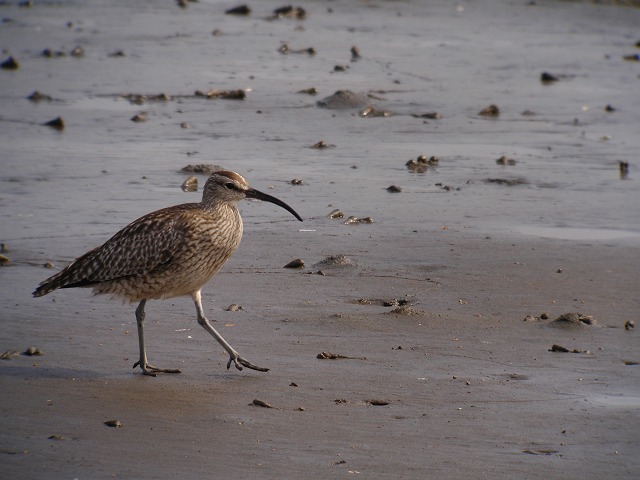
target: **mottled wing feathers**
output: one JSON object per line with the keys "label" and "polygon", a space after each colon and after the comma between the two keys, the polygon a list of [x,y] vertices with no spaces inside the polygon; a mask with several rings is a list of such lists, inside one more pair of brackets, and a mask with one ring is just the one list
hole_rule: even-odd
{"label": "mottled wing feathers", "polygon": [[160,210],[149,214],[129,224],[101,246],[90,251],[77,259],[62,271],[41,283],[35,291],[33,296],[42,296],[58,288],[84,287],[137,275],[160,272],[170,266],[173,258],[181,254],[185,243],[185,229],[178,226],[183,222],[183,216],[192,210],[200,208],[198,204],[185,204]]}

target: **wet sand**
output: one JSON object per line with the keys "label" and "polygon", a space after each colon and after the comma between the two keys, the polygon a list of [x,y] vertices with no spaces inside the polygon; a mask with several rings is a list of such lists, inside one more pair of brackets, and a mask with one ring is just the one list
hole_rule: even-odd
{"label": "wet sand", "polygon": [[[365,2],[303,2],[307,20],[265,20],[280,3],[260,2],[247,18],[223,14],[236,3],[201,1],[187,4],[38,2],[31,8],[1,5],[3,59],[13,54],[21,68],[0,71],[0,136],[3,147],[0,199],[0,240],[7,244],[10,263],[0,269],[1,351],[39,347],[45,355],[0,360],[0,466],[6,478],[299,478],[332,477],[395,478],[632,478],[639,475],[640,352],[637,328],[625,329],[625,322],[640,320],[640,192],[637,181],[637,88],[640,63],[622,59],[637,52],[639,8],[578,2]],[[302,225],[275,206],[253,202],[241,205],[246,233],[238,252],[203,291],[204,308],[222,334],[242,355],[270,372],[226,370],[226,354],[195,322],[195,309],[187,297],[148,304],[147,345],[152,364],[180,368],[183,374],[146,377],[131,368],[138,355],[134,307],[80,290],[58,291],[37,300],[30,295],[38,283],[139,216],[164,206],[197,200],[200,194],[181,192],[184,164],[214,163],[243,173],[251,184],[288,202],[306,219]],[[359,108],[327,110],[315,102],[341,89],[374,94],[373,105],[394,115],[362,119]],[[246,100],[204,99],[193,94],[211,89],[247,89]],[[559,326],[552,320],[570,311],[595,318],[595,325]],[[438,166],[418,174],[404,164],[422,154],[440,156]],[[373,217],[373,224],[346,225],[326,215],[337,207],[348,216]],[[355,266],[314,266],[328,255],[345,254]],[[132,104],[123,94],[169,95],[169,99]],[[283,41],[293,49],[316,48],[317,55],[278,53]],[[485,118],[477,113],[492,103],[501,108],[498,118]],[[60,115],[65,119],[63,132],[40,125]],[[399,315],[383,303],[395,299],[409,304]],[[53,99],[35,104],[26,99],[36,89]],[[281,268],[299,256],[307,263],[300,271]],[[544,70],[560,78],[552,85],[539,82]],[[617,162],[630,161],[629,175],[621,179]],[[66,53],[61,58],[42,58],[44,48]],[[308,148],[322,139],[335,147],[321,150]],[[497,165],[502,155],[515,159],[516,165]],[[350,358],[318,359],[322,351]],[[85,51],[79,59],[68,54],[78,45]],[[317,96],[295,93],[314,85]],[[350,62],[354,44],[363,58]],[[122,428],[104,426],[107,420],[120,420]],[[239,312],[225,311],[232,302],[243,306]],[[577,352],[551,352],[555,344]],[[418,117],[437,110],[442,119]],[[129,120],[144,111],[146,122]],[[274,408],[253,405],[255,398]]]}

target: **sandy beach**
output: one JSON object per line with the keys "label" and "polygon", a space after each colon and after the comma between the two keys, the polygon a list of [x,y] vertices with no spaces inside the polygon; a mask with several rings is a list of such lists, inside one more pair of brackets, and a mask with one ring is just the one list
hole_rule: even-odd
{"label": "sandy beach", "polygon": [[[196,2],[96,1],[2,2],[0,92],[0,242],[4,244],[0,272],[0,402],[0,472],[8,479],[205,478],[250,479],[349,478],[627,479],[640,477],[640,319],[639,56],[640,8],[619,2],[519,1],[303,1],[304,19],[273,16],[281,2],[251,2],[248,16],[224,13],[242,3],[200,0]],[[304,224],[269,203],[242,202],[245,236],[236,254],[203,290],[203,305],[214,325],[245,358],[271,371],[226,370],[227,354],[200,326],[190,298],[148,302],[146,332],[150,362],[183,371],[150,378],[131,368],[138,354],[134,306],[74,288],[35,299],[30,296],[37,284],[142,215],[162,207],[199,200],[207,175],[180,170],[195,164],[213,164],[241,173],[252,186],[284,200],[303,216]],[[184,192],[180,186],[191,174],[198,178],[198,192]],[[282,268],[296,257],[306,262],[301,269]],[[348,260],[334,264],[326,258],[342,255]],[[349,216],[372,221],[347,223]],[[29,346],[42,355],[24,355]]]}

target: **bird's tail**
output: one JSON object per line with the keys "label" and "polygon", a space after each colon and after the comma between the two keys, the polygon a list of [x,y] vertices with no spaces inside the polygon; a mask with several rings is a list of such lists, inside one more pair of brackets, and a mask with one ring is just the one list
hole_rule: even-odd
{"label": "bird's tail", "polygon": [[77,259],[61,271],[41,282],[33,293],[33,297],[41,297],[57,289],[62,288],[87,287],[99,283],[99,281],[87,279],[87,267],[86,269],[87,260],[94,253],[93,249]]}
{"label": "bird's tail", "polygon": [[68,266],[67,268],[50,277],[42,282],[38,286],[33,293],[33,297],[40,297],[45,295],[59,288],[63,288],[68,282]]}

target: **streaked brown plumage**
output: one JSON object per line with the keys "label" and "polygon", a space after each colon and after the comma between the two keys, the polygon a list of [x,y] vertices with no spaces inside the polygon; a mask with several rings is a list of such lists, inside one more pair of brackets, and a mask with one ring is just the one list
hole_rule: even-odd
{"label": "streaked brown plumage", "polygon": [[205,184],[202,202],[178,205],[150,213],[129,224],[101,246],[86,253],[60,272],[44,281],[33,293],[34,297],[39,297],[59,288],[89,287],[97,294],[108,294],[134,302],[140,302],[136,310],[140,356],[134,367],[140,366],[144,374],[153,375],[158,372],[179,373],[178,369],[162,369],[150,365],[147,360],[143,331],[144,309],[147,300],[190,295],[196,305],[198,323],[213,336],[229,354],[228,369],[233,362],[240,371],[243,366],[262,371],[269,370],[254,365],[239,355],[211,325],[204,315],[201,300],[201,288],[210,280],[237,248],[242,237],[243,223],[236,206],[237,202],[245,198],[253,198],[271,202],[284,208],[301,221],[301,217],[289,206],[274,197],[250,188],[243,177],[232,171],[220,171],[212,174]]}

